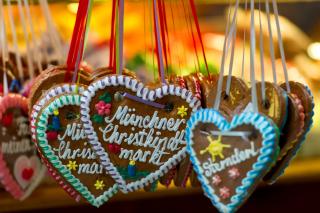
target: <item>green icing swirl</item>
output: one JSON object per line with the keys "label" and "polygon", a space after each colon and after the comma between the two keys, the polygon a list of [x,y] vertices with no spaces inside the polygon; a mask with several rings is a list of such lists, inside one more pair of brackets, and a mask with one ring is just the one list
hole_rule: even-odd
{"label": "green icing swirl", "polygon": [[82,184],[80,180],[73,175],[54,153],[51,146],[49,145],[46,137],[46,133],[48,126],[48,120],[49,116],[53,115],[53,111],[66,105],[73,105],[80,106],[80,100],[81,96],[76,94],[70,94],[68,95],[63,95],[58,97],[46,107],[42,110],[36,123],[36,136],[40,147],[50,163],[56,168],[59,172],[68,182],[72,186],[90,203],[94,206],[98,207],[109,200],[113,195],[117,193],[117,184],[115,184],[106,191],[101,195],[97,197],[94,196],[85,185]]}

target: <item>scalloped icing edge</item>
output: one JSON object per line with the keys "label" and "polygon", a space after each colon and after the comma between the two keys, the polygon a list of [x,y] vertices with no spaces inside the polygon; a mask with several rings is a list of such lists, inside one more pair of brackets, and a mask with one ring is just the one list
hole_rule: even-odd
{"label": "scalloped icing edge", "polygon": [[[15,180],[10,172],[4,159],[3,160],[3,155],[1,152],[0,163],[0,170],[2,174],[0,176],[0,181],[2,185],[4,185],[5,188],[13,197],[22,201],[23,200],[30,196],[31,194],[40,183],[44,176],[46,171],[46,166],[42,165],[35,179],[33,179],[31,184],[28,185],[25,191],[23,190]],[[2,114],[9,108],[12,107],[16,107],[21,108],[26,114],[28,111],[28,107],[26,98],[19,94],[15,94],[9,93],[8,95],[1,98],[0,101],[1,105],[2,105],[4,101],[5,103],[1,109],[1,116],[2,118]]]}
{"label": "scalloped icing edge", "polygon": [[46,126],[49,116],[53,114],[53,110],[67,105],[76,105],[80,106],[80,101],[81,95],[72,94],[68,94],[66,95],[62,95],[54,100],[41,111],[39,115],[39,119],[36,128],[36,132],[38,143],[39,149],[40,147],[48,160],[57,170],[64,178],[72,186],[90,203],[94,206],[98,207],[106,202],[113,196],[117,193],[117,184],[115,184],[106,191],[101,195],[97,197],[93,196],[86,186],[83,185],[80,180],[73,175],[71,173],[62,163],[54,153],[51,148],[45,136],[47,125]]}
{"label": "scalloped icing edge", "polygon": [[[260,114],[248,112],[235,115],[230,124],[218,111],[211,109],[201,109],[192,115],[187,124],[186,136],[187,140],[187,150],[189,154],[198,178],[201,184],[205,194],[219,211],[224,212],[234,212],[245,200],[248,190],[258,177],[262,178],[272,164],[277,153],[277,141],[278,137],[276,132],[276,128],[272,121]],[[198,122],[207,123],[212,123],[218,128],[223,131],[231,129],[239,125],[246,124],[251,124],[261,133],[264,139],[262,142],[262,146],[260,149],[260,154],[257,160],[257,162],[252,165],[252,170],[248,172],[246,177],[242,181],[242,185],[236,188],[236,194],[231,197],[231,202],[226,205],[221,203],[219,197],[216,196],[214,189],[207,184],[208,182],[207,178],[204,176],[203,171],[197,158],[194,150],[192,147],[194,143],[192,139],[193,137],[193,131]]]}
{"label": "scalloped icing edge", "polygon": [[201,105],[201,102],[188,90],[171,84],[162,86],[152,90],[148,88],[142,83],[131,77],[122,75],[110,75],[100,79],[99,79],[91,83],[81,98],[81,105],[80,107],[81,119],[85,128],[85,131],[97,155],[100,159],[101,163],[118,184],[119,189],[124,193],[135,191],[144,187],[154,182],[179,163],[186,155],[186,147],[181,150],[167,161],[167,162],[160,166],[158,170],[137,181],[132,182],[128,184],[126,182],[120,174],[114,164],[110,160],[107,153],[99,140],[90,120],[90,110],[89,105],[93,96],[97,90],[103,89],[109,86],[122,86],[135,92],[137,96],[149,101],[153,101],[159,98],[161,98],[167,95],[174,95],[185,99],[194,113]]}
{"label": "scalloped icing edge", "polygon": [[304,124],[308,126],[307,127],[305,132],[301,137],[301,141],[296,142],[299,143],[293,149],[293,153],[291,159],[288,160],[284,165],[279,173],[279,175],[275,176],[268,181],[266,182],[270,185],[274,183],[278,180],[278,178],[282,176],[292,160],[296,157],[297,153],[300,149],[301,147],[304,143],[307,135],[311,129],[313,123],[314,109],[314,105],[315,105],[314,101],[314,97],[310,89],[307,85],[304,85],[310,96],[312,100],[312,105],[311,107],[312,109],[310,113],[311,118],[308,124]]}
{"label": "scalloped icing edge", "polygon": [[[45,106],[50,99],[54,98],[57,96],[64,94],[73,94],[76,92],[77,86],[76,84],[59,84],[59,86],[56,86],[47,91],[43,97],[40,97],[41,99],[37,101],[35,105],[33,106],[32,111],[30,115],[30,123],[32,140],[36,146],[38,150],[38,154],[39,154],[43,162],[47,167],[49,173],[52,178],[58,183],[60,187],[68,193],[70,197],[71,197],[77,202],[79,202],[81,198],[77,191],[64,182],[64,180],[61,180],[61,177],[56,171],[42,154],[38,146],[35,133],[36,131],[35,124],[38,117],[38,115],[41,110],[43,106]],[[82,86],[78,86],[78,90],[79,94],[82,94],[84,87]]]}

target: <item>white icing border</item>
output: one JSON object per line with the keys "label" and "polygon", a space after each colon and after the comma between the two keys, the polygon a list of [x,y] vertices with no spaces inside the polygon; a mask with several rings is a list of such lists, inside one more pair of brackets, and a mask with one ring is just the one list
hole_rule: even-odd
{"label": "white icing border", "polygon": [[158,180],[158,178],[162,176],[181,161],[186,155],[186,147],[181,150],[167,161],[167,162],[160,166],[158,170],[137,181],[132,182],[128,184],[126,182],[120,174],[115,166],[110,160],[106,151],[103,147],[97,136],[97,134],[94,130],[90,116],[90,103],[96,92],[101,89],[104,89],[109,86],[122,86],[136,93],[137,96],[148,101],[153,101],[161,98],[167,95],[174,95],[186,100],[193,112],[197,111],[201,106],[201,101],[186,89],[171,84],[162,86],[153,90],[146,88],[144,84],[129,76],[121,75],[110,75],[100,79],[99,79],[90,84],[83,94],[81,98],[80,113],[84,128],[90,143],[97,155],[100,159],[101,163],[118,184],[120,190],[125,193],[134,191],[142,188]]}

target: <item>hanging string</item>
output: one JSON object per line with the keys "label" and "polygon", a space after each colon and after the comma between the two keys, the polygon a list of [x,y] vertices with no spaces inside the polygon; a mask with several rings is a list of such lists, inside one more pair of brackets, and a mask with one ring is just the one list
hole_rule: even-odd
{"label": "hanging string", "polygon": [[4,16],[3,4],[2,0],[0,0],[0,13],[1,23],[0,21],[1,27],[1,32],[0,30],[1,36],[0,34],[1,38],[2,58],[3,74],[3,94],[5,97],[8,93],[8,85],[6,69],[7,70],[6,64],[8,60],[8,53],[6,33],[5,23]]}
{"label": "hanging string", "polygon": [[143,11],[144,28],[144,61],[146,66],[147,62],[147,37],[146,22],[146,1],[143,2],[144,6],[143,9],[144,13]]}
{"label": "hanging string", "polygon": [[[245,61],[245,52],[246,36],[246,30],[244,30],[243,33],[243,44],[242,59],[242,67],[241,74],[241,78],[244,79],[244,75]],[[247,0],[245,0],[245,4],[244,9],[245,15],[247,11]]]}
{"label": "hanging string", "polygon": [[[73,83],[75,83],[78,78],[79,81],[79,75],[78,75],[80,64],[83,59],[83,54],[85,50],[86,45],[86,41],[88,37],[90,27],[92,10],[93,1],[91,0],[89,0],[89,5],[87,11],[86,17],[87,17],[85,25],[85,31],[84,33],[79,36],[81,36],[80,41],[80,45],[79,50],[77,54],[77,58],[75,66],[74,71],[72,82]],[[78,88],[78,85],[77,86]]]}
{"label": "hanging string", "polygon": [[162,50],[164,54],[164,56],[166,67],[165,69],[168,73],[168,63],[167,50],[166,48],[167,46],[165,30],[165,18],[163,12],[163,5],[162,0],[158,0],[158,6],[159,16],[160,30],[159,30],[161,34],[162,46]]}
{"label": "hanging string", "polygon": [[260,42],[259,40],[260,46],[260,57],[261,75],[261,93],[263,102],[265,103],[266,99],[265,81],[264,66],[264,56],[263,39],[263,35],[261,19],[261,5],[260,0],[259,1],[259,30]]}
{"label": "hanging string", "polygon": [[[227,42],[229,39],[232,33],[231,29],[229,32],[229,26],[231,11],[231,1],[230,1],[228,13],[228,18],[226,26],[224,43],[223,44],[223,48],[221,61],[219,77],[217,89],[216,96],[214,103],[214,109],[217,110],[219,109],[221,96],[222,91],[222,87],[224,72],[225,59],[226,57]],[[237,9],[235,9],[234,13],[233,14],[231,26],[234,25],[236,18],[237,13]],[[236,0],[236,4],[234,8],[238,8],[239,4],[239,0]]]}
{"label": "hanging string", "polygon": [[[195,65],[195,70],[197,70],[197,73],[200,72],[201,67],[200,66],[200,62],[198,54],[197,46],[196,41],[193,30],[193,25],[189,7],[187,7],[187,12],[185,6],[184,1],[182,1],[184,10],[185,18],[187,27],[189,31],[188,33],[190,34],[192,39],[194,51],[195,56],[196,60]],[[209,78],[211,78],[210,77],[209,73],[207,73]]]}
{"label": "hanging string", "polygon": [[3,1],[1,0],[0,1],[0,8],[1,28],[1,39],[2,57],[2,65],[5,71],[6,69],[6,64],[9,59],[8,52],[7,41],[6,32],[6,28],[5,24],[4,15]]}
{"label": "hanging string", "polygon": [[277,4],[275,0],[272,0],[274,15],[275,13],[275,19],[277,31],[278,37],[278,43],[280,51],[282,65],[285,79],[287,91],[289,93],[291,92],[288,78],[288,74],[286,64],[285,54],[284,52],[283,41],[280,28],[279,17],[278,9]]}
{"label": "hanging string", "polygon": [[20,16],[20,19],[22,26],[23,33],[26,44],[26,52],[27,64],[29,76],[30,79],[33,79],[34,77],[34,70],[33,61],[31,57],[32,56],[30,44],[28,36],[27,28],[26,25],[27,25],[25,19],[26,19],[25,15],[23,11],[21,0],[17,0],[19,16]]}
{"label": "hanging string", "polygon": [[151,53],[152,57],[152,67],[154,80],[156,80],[156,75],[155,62],[154,57],[155,49],[153,31],[153,23],[152,19],[153,21],[152,13],[153,15],[152,11],[153,11],[152,7],[152,3],[151,1],[153,0],[149,0],[148,2],[148,6],[149,16],[150,17],[149,21],[150,25],[150,30],[149,28],[150,32],[151,44],[152,55]]}
{"label": "hanging string", "polygon": [[167,15],[166,8],[166,4],[163,2],[166,0],[161,0],[162,2],[163,7],[161,8],[163,9],[164,23],[165,35],[167,39],[165,40],[167,41],[166,44],[167,45],[166,49],[168,56],[168,61],[169,65],[172,65],[171,56],[171,50],[170,39],[168,29]]}
{"label": "hanging string", "polygon": [[114,51],[115,43],[114,45],[115,33],[115,22],[116,4],[116,0],[112,0],[112,8],[111,25],[110,41],[110,45],[109,60],[109,65],[110,69],[112,66],[113,70],[113,73],[115,73],[114,64]]}
{"label": "hanging string", "polygon": [[204,46],[202,38],[201,33],[199,22],[196,9],[195,5],[194,0],[189,0],[194,21],[196,28],[198,36],[198,40],[199,39],[202,51],[202,53],[203,57],[207,72],[207,73],[210,78],[210,75],[208,74],[210,74],[208,65],[205,52]]}
{"label": "hanging string", "polygon": [[41,8],[45,18],[49,33],[48,35],[51,42],[52,46],[55,51],[57,58],[58,56],[58,60],[62,65],[63,59],[63,50],[61,42],[58,34],[53,24],[52,15],[51,15],[47,0],[39,0],[39,4]]}
{"label": "hanging string", "polygon": [[160,79],[163,84],[166,84],[165,76],[164,71],[164,67],[163,60],[161,43],[160,38],[159,23],[158,12],[156,4],[156,0],[153,0],[153,8],[154,20],[155,38],[157,55],[158,63],[158,68]]}
{"label": "hanging string", "polygon": [[15,52],[15,55],[17,66],[18,71],[20,80],[23,80],[24,78],[23,68],[22,66],[21,57],[18,45],[17,35],[16,34],[16,30],[13,18],[13,14],[11,5],[10,0],[7,0],[7,4],[9,16],[9,22],[12,34],[13,43]]}
{"label": "hanging string", "polygon": [[[231,80],[233,68],[234,60],[234,52],[236,40],[237,29],[237,19],[234,24],[231,28],[231,30],[233,33],[231,35],[229,45],[231,42],[231,53],[229,67],[229,71],[227,80],[226,89],[226,95],[229,96],[231,85]],[[236,9],[238,9],[237,7]]]}
{"label": "hanging string", "polygon": [[[172,0],[170,0],[170,12],[171,18],[170,18],[172,21],[172,26],[174,37],[175,38],[177,37],[176,28],[176,24],[173,10],[173,6],[171,5],[173,5]],[[177,55],[178,59],[178,64],[180,77],[182,74],[181,63],[181,59],[180,54]],[[180,47],[179,45],[178,47],[176,42],[174,42],[173,45],[175,45],[174,48],[177,52],[181,52]],[[171,61],[173,61],[172,58]]]}
{"label": "hanging string", "polygon": [[39,49],[37,43],[35,39],[36,38],[34,30],[33,22],[31,16],[29,4],[28,0],[24,0],[24,4],[26,11],[27,22],[28,22],[30,29],[30,33],[32,44],[33,50],[32,52],[33,60],[36,61],[37,65],[37,68],[39,72],[42,72],[43,70],[41,62],[42,58],[41,54],[39,54]]}
{"label": "hanging string", "polygon": [[[76,69],[76,62],[78,58],[78,53],[82,54],[81,45],[82,40],[82,36],[86,30],[85,26],[86,26],[88,10],[89,6],[89,0],[80,0],[75,24],[71,41],[67,60],[67,70],[65,76],[65,82],[69,82],[71,79],[70,80],[71,75],[70,73],[71,71]],[[82,56],[81,54],[80,59]]]}
{"label": "hanging string", "polygon": [[271,61],[273,76],[273,80],[276,85],[277,83],[277,76],[276,71],[275,58],[275,54],[273,40],[273,36],[271,24],[270,17],[269,2],[270,1],[266,0],[265,3],[266,12],[268,25],[269,38],[269,42],[270,52]]}
{"label": "hanging string", "polygon": [[119,21],[118,29],[118,33],[119,33],[117,36],[118,41],[117,44],[118,54],[119,54],[117,58],[118,58],[117,65],[117,73],[121,75],[123,70],[123,46],[124,40],[123,36],[124,30],[124,0],[119,0],[119,11],[118,15],[119,17],[118,21]]}
{"label": "hanging string", "polygon": [[196,73],[200,72],[200,62],[197,50],[197,46],[195,37],[193,32],[191,14],[190,9],[185,4],[182,0],[183,10],[184,19],[186,23],[188,40],[192,39],[193,48],[193,52],[195,57],[191,59],[193,59],[194,69],[196,72]]}
{"label": "hanging string", "polygon": [[[176,7],[175,9],[177,16],[178,14],[177,21],[178,22],[177,26],[183,26],[183,21],[184,17],[181,11],[182,4],[180,3],[184,1],[182,0],[178,1],[173,1],[176,3],[175,6]],[[185,45],[181,44],[179,46],[181,47],[182,51],[179,51],[179,54],[183,56],[182,61],[184,64],[183,68],[187,67],[188,58],[186,53],[188,52]],[[186,32],[184,28],[183,29],[179,29],[179,33],[181,38],[187,38],[188,34],[188,32]]]}
{"label": "hanging string", "polygon": [[[42,26],[35,24],[37,25],[32,25],[34,26],[34,30],[36,33],[37,31],[39,35],[41,35],[39,40],[40,40],[39,44],[38,42],[35,43],[37,47],[36,51],[35,49],[34,51],[38,53],[38,55],[34,57],[37,57],[40,63],[41,67],[41,68],[43,71],[42,64],[45,64],[46,68],[49,65],[48,54],[46,50],[45,52],[42,46],[42,37],[41,37],[44,33],[42,28],[40,27]],[[35,5],[34,0],[30,0],[30,5],[32,5],[32,7],[30,7],[30,14],[36,14],[35,9]],[[30,15],[30,20],[32,20],[31,16]],[[36,38],[36,36],[33,37]]]}
{"label": "hanging string", "polygon": [[255,46],[256,42],[255,39],[255,35],[254,8],[254,0],[251,0],[250,5],[251,20],[250,21],[250,75],[251,87],[251,91],[253,110],[254,112],[258,112],[257,94],[256,89],[255,70]]}

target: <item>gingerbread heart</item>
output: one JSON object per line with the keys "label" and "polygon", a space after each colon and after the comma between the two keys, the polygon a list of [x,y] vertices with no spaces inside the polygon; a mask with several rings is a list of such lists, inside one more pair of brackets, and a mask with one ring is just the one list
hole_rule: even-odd
{"label": "gingerbread heart", "polygon": [[[242,101],[246,98],[249,92],[249,88],[248,87],[243,80],[234,76],[230,76],[230,90],[228,96],[226,90],[228,78],[228,76],[224,76],[222,86],[223,90],[221,92],[221,103],[220,105],[225,107],[220,107],[228,112],[223,113],[227,115],[233,113]],[[212,108],[217,94],[218,81],[216,81],[212,83],[206,83],[208,84],[203,83],[206,92],[204,94],[206,97],[205,96],[204,100],[209,100],[205,102],[205,104],[208,108]],[[213,87],[213,92],[212,90]]]}
{"label": "gingerbread heart", "polygon": [[188,90],[172,85],[165,85],[152,89],[149,88],[142,83],[131,77],[120,75],[110,75],[95,81],[90,85],[84,93],[81,99],[81,113],[85,131],[93,148],[96,152],[105,168],[112,176],[118,184],[120,190],[124,192],[138,190],[152,183],[162,176],[181,161],[186,155],[186,145],[184,137],[186,124],[186,119],[190,116],[192,112],[197,110],[201,105],[198,99],[191,94]]}
{"label": "gingerbread heart", "polygon": [[273,163],[277,155],[278,139],[277,129],[271,120],[260,114],[248,112],[239,115],[235,115],[230,123],[218,112],[212,109],[201,109],[192,115],[187,124],[186,136],[187,142],[187,150],[206,196],[212,201],[213,205],[217,207],[220,212],[233,212],[241,206],[254,190],[257,186],[259,182]]}
{"label": "gingerbread heart", "polygon": [[81,96],[78,94],[64,94],[60,92],[60,95],[54,93],[58,91],[68,91],[72,90],[72,86],[68,84],[54,88],[47,93],[52,95],[52,97],[39,113],[35,123],[36,132],[35,132],[39,150],[48,163],[57,171],[56,175],[59,175],[83,197],[94,206],[98,207],[104,203],[117,192],[117,185],[99,162],[88,141],[80,120],[79,109]]}
{"label": "gingerbread heart", "polygon": [[0,181],[7,191],[12,194],[14,198],[22,200],[29,196],[40,183],[46,171],[46,167],[41,164],[40,160],[37,156],[35,146],[32,144],[30,134],[27,113],[27,99],[17,94],[9,94],[1,98],[0,103],[0,118],[1,122],[0,124],[2,139],[0,142]]}
{"label": "gingerbread heart", "polygon": [[[289,82],[290,86],[291,92],[295,96],[300,100],[303,107],[304,112],[304,116],[301,117],[304,118],[304,122],[302,130],[300,134],[298,135],[297,140],[281,159],[281,160],[277,162],[275,166],[269,172],[264,179],[267,183],[272,184],[283,174],[285,170],[288,166],[291,161],[295,156],[305,140],[307,134],[310,130],[313,122],[314,108],[314,103],[312,94],[309,88],[301,83],[291,81]],[[286,84],[282,84],[281,87],[286,88]]]}
{"label": "gingerbread heart", "polygon": [[[174,182],[175,186],[181,187],[185,187],[187,183],[189,177],[192,172],[193,171],[191,162],[189,156],[186,157],[186,158],[181,161],[178,165],[176,169],[176,173],[174,177]],[[199,80],[199,77],[196,75],[191,75],[187,76],[184,76],[183,79],[182,79],[178,81],[182,81],[181,87],[186,88],[194,94],[200,101],[201,103],[202,97],[201,88]]]}
{"label": "gingerbread heart", "polygon": [[[35,126],[39,113],[42,109],[50,100],[51,99],[59,95],[66,94],[73,94],[77,92],[81,93],[83,92],[83,88],[82,86],[78,87],[75,86],[77,85],[64,84],[59,86],[58,86],[46,91],[46,92],[36,103],[33,107],[31,114],[30,113],[31,132],[32,140],[37,147],[36,133],[36,129]],[[70,184],[66,183],[58,172],[56,171],[42,154],[38,147],[39,152],[38,152],[44,164],[45,164],[48,169],[49,174],[51,175],[53,179],[57,181],[57,182],[60,186],[62,188],[73,198],[77,201],[79,201],[81,197],[80,196],[74,189]]]}
{"label": "gingerbread heart", "polygon": [[[262,86],[261,82],[256,83],[257,93],[257,100],[259,113],[263,114],[269,118],[281,129],[282,129],[286,122],[287,118],[287,112],[288,100],[286,92],[281,88],[277,85],[269,82],[265,82],[265,100],[263,100],[262,95]],[[238,106],[234,111],[234,114],[238,114],[242,112],[252,111],[252,97],[249,90],[244,100],[241,101]]]}

